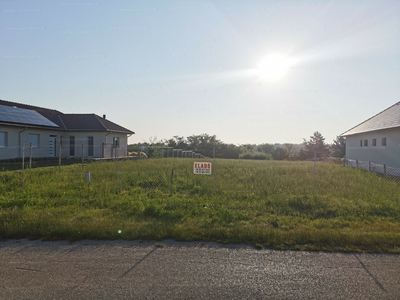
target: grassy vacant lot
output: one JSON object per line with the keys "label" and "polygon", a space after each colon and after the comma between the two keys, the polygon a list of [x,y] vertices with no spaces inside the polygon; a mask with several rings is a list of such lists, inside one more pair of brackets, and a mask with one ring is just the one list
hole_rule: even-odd
{"label": "grassy vacant lot", "polygon": [[[226,242],[242,242],[282,249],[295,249],[341,251],[360,251],[400,253],[400,184],[372,173],[328,163],[317,162],[315,193],[313,197],[313,162],[248,161],[238,160],[217,160],[215,167],[215,196],[213,196],[213,176],[192,174],[194,160],[170,158],[119,162],[119,184],[117,184],[117,162],[102,162],[65,166],[59,171],[57,167],[48,167],[25,170],[25,185],[21,188],[21,171],[0,171],[0,238],[63,239],[75,240],[84,239],[171,239],[186,241],[196,240]],[[86,185],[83,174],[91,171],[91,183]]]}

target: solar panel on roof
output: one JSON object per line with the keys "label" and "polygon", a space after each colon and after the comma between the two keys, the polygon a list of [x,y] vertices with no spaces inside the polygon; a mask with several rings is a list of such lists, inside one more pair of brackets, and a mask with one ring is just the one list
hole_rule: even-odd
{"label": "solar panel on roof", "polygon": [[60,127],[37,112],[33,110],[19,108],[1,105],[0,106],[0,121],[27,124],[43,126],[54,127]]}

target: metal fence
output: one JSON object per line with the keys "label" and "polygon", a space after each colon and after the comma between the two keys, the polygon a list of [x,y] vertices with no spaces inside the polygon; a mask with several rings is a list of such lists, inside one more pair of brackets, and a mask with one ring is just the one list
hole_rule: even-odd
{"label": "metal fence", "polygon": [[[90,152],[83,145],[80,150],[76,149],[74,157],[63,156],[59,150],[54,157],[35,157],[31,147],[23,147],[23,157],[0,161],[0,172],[10,172],[9,181],[11,177],[15,188],[29,189],[38,184],[37,177],[51,173],[55,179],[77,181],[84,187],[85,183],[85,174],[90,173],[90,185],[108,193],[132,192],[155,193],[160,192],[170,195],[176,194],[195,195],[213,195],[217,194],[226,196],[255,195],[262,195],[266,197],[279,194],[286,197],[323,195],[328,188],[322,178],[334,162],[330,162],[314,160],[305,162],[285,161],[268,161],[217,159],[193,151],[163,147],[142,147],[128,150],[116,147],[107,149],[113,156],[101,157],[89,157]],[[374,163],[347,159],[335,162],[344,165],[370,171],[400,182],[400,169]],[[211,168],[210,173],[195,174],[195,162],[209,163]],[[67,193],[70,186],[66,183],[59,188],[65,188]],[[331,185],[335,185],[338,178],[333,178]],[[96,153],[101,153],[107,147],[103,147]]]}
{"label": "metal fence", "polygon": [[[49,168],[56,169],[61,172],[67,171],[74,177],[84,178],[82,174],[92,171],[95,176],[91,178],[95,180],[105,176],[109,178],[111,185],[114,185],[114,189],[118,192],[125,186],[136,186],[148,189],[154,189],[158,188],[175,190],[174,182],[179,181],[185,177],[188,184],[190,182],[192,166],[194,161],[203,161],[210,158],[205,156],[198,152],[159,146],[151,147],[142,147],[133,151],[129,151],[125,148],[116,147],[113,145],[104,144],[99,147],[89,147],[83,144],[74,148],[73,156],[67,151],[60,146],[57,150],[52,152],[54,155],[50,157],[41,157],[35,156],[35,150],[30,144],[29,146],[23,145],[21,150],[22,156],[13,158],[4,159],[0,159],[0,172],[15,171],[21,173],[21,178],[20,186],[25,187],[29,186],[33,181],[31,177],[35,174],[34,170],[38,168]],[[13,153],[17,156],[20,148],[15,148]],[[156,162],[163,160],[162,165]]]}
{"label": "metal fence", "polygon": [[210,158],[201,153],[190,150],[176,149],[172,147],[162,146],[148,146],[145,144],[143,145],[139,145],[128,151],[128,156],[142,158],[166,158],[170,157],[181,158]]}
{"label": "metal fence", "polygon": [[371,172],[375,172],[379,174],[388,178],[390,178],[398,182],[400,182],[400,168],[396,168],[394,167],[388,166],[385,164],[379,164],[368,161],[353,160],[349,159],[345,159],[345,165],[350,167],[362,169]]}

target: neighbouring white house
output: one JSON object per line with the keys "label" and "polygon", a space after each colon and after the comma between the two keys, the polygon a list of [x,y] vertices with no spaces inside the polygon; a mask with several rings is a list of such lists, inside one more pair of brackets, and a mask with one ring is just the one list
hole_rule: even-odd
{"label": "neighbouring white house", "polygon": [[42,157],[69,157],[106,158],[127,156],[127,151],[128,137],[134,133],[134,132],[108,120],[104,114],[102,118],[95,114],[65,114],[60,111],[23,104],[2,100],[0,100],[0,160],[5,159],[21,158],[23,156]]}
{"label": "neighbouring white house", "polygon": [[349,159],[369,162],[377,164],[384,164],[391,167],[400,168],[400,102],[399,102],[340,135],[346,138],[346,158]]}

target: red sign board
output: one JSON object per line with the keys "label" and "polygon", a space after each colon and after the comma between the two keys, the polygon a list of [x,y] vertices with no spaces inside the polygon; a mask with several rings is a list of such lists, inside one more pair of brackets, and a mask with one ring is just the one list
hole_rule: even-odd
{"label": "red sign board", "polygon": [[194,162],[194,174],[198,174],[211,175],[211,166],[212,164],[208,162]]}

